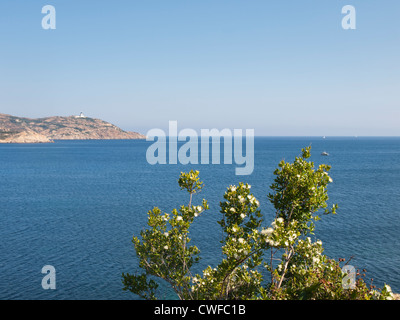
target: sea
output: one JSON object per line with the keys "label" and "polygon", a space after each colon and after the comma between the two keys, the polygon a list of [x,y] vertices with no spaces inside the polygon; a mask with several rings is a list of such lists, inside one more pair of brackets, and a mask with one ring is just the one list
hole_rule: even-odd
{"label": "sea", "polygon": [[[193,198],[193,204],[201,204],[203,198],[208,200],[210,209],[195,220],[190,232],[191,243],[200,249],[202,259],[197,267],[199,271],[209,265],[215,267],[223,257],[221,251],[222,233],[217,221],[221,219],[219,204],[227,187],[243,182],[249,183],[254,196],[259,200],[266,226],[272,222],[274,210],[267,197],[274,178],[273,172],[281,160],[293,161],[303,147],[312,146],[310,160],[317,165],[324,163],[332,166],[330,174],[334,182],[328,186],[329,205],[336,203],[340,206],[336,215],[324,215],[317,223],[313,240],[321,240],[327,256],[336,259],[343,258],[365,275],[364,280],[379,287],[389,284],[394,292],[400,292],[400,273],[398,269],[400,262],[400,137],[256,137],[254,145],[254,172],[249,176],[235,176],[236,164],[187,164],[149,164],[145,153],[152,143],[144,140],[108,140],[58,141],[48,144],[0,144],[0,300],[114,300],[139,299],[135,294],[123,290],[122,273],[141,273],[131,238],[146,228],[147,212],[156,206],[167,213],[188,202],[188,194],[180,190],[177,182],[181,171],[199,170],[205,188]],[[53,266],[55,289],[44,289],[42,284],[47,275],[42,267]],[[167,300],[177,298],[165,287],[162,293]],[[322,151],[328,152],[330,156],[321,156]]]}

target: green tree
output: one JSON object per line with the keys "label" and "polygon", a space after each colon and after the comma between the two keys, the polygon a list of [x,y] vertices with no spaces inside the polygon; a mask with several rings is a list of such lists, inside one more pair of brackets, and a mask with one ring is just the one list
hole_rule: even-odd
{"label": "green tree", "polygon": [[[309,236],[315,231],[315,223],[325,214],[336,214],[337,204],[328,209],[327,186],[333,182],[328,173],[331,167],[323,164],[316,169],[313,162],[309,161],[311,148],[307,147],[292,163],[281,161],[274,173],[275,179],[268,197],[275,209],[275,217],[270,226],[265,228],[259,206],[259,202],[251,192],[251,186],[240,182],[238,186],[229,186],[224,195],[224,201],[219,204],[222,217],[218,222],[223,232],[222,248],[223,260],[215,267],[208,266],[201,274],[192,274],[192,268],[199,260],[199,249],[195,246],[189,246],[189,229],[195,219],[209,209],[207,201],[203,199],[202,205],[192,206],[193,195],[201,191],[203,184],[199,179],[199,172],[193,170],[188,173],[181,173],[178,183],[181,188],[189,193],[189,204],[173,210],[171,214],[163,213],[157,207],[148,212],[148,228],[140,233],[141,239],[134,235],[133,240],[140,267],[145,271],[140,275],[122,274],[124,288],[146,299],[157,299],[158,279],[164,279],[176,293],[179,299],[378,299],[389,299],[393,297],[390,287],[386,285],[380,290],[366,284],[361,275],[357,274],[356,282],[345,285],[346,274],[340,265],[344,260],[337,261],[324,255],[321,241],[312,242]],[[264,279],[265,272],[270,275]]]}

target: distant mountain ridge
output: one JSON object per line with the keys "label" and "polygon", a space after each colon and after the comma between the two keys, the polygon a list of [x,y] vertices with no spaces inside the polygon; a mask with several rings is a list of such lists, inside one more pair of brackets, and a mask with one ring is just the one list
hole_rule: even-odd
{"label": "distant mountain ridge", "polygon": [[43,143],[52,142],[55,140],[89,140],[93,139],[97,140],[104,139],[145,139],[146,136],[136,132],[125,131],[114,125],[105,121],[98,119],[82,116],[56,116],[34,119],[14,116],[0,113],[0,143]]}

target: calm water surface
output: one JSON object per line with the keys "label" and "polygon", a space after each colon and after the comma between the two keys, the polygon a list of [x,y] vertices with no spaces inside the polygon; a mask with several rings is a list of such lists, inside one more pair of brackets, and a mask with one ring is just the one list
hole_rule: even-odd
{"label": "calm water surface", "polygon": [[[243,181],[251,184],[253,193],[260,201],[266,221],[270,222],[274,212],[267,199],[274,170],[281,159],[292,161],[302,147],[312,144],[312,159],[316,164],[325,163],[332,165],[331,175],[334,181],[329,187],[330,202],[339,204],[338,215],[325,217],[317,223],[316,238],[322,239],[327,256],[336,258],[353,256],[352,264],[359,268],[367,268],[367,278],[374,278],[374,283],[381,287],[385,281],[392,286],[393,291],[400,292],[400,274],[398,270],[400,257],[400,138],[299,138],[255,138],[255,168],[252,176],[235,176],[235,165],[149,165],[146,161],[146,151],[150,143],[145,141],[59,141],[53,144],[17,145],[0,145],[0,295],[0,299],[137,299],[133,294],[122,291],[121,273],[140,271],[131,241],[133,233],[138,234],[146,225],[147,211],[156,206],[167,212],[189,201],[176,182],[181,171],[199,170],[206,187],[196,199],[200,205],[202,198],[208,199],[211,210],[197,220],[191,231],[192,242],[200,248],[203,258],[199,267],[217,264],[221,256],[219,249],[221,232],[216,221],[220,218],[219,203],[227,186]],[[43,290],[41,284],[43,276],[40,269],[48,264],[56,268],[56,290]],[[320,156],[322,151],[329,151],[330,157]]]}

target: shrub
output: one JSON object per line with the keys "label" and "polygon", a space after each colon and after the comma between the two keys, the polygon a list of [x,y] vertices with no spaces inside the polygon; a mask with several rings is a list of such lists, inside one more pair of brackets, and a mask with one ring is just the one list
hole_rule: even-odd
{"label": "shrub", "polygon": [[323,164],[315,168],[314,163],[309,161],[311,148],[307,147],[292,163],[281,161],[274,173],[275,179],[268,197],[275,209],[275,218],[268,227],[264,227],[259,202],[251,192],[251,186],[244,183],[228,187],[224,195],[224,201],[220,203],[222,218],[218,222],[223,232],[222,248],[223,260],[214,268],[209,266],[200,274],[192,274],[191,269],[199,260],[200,250],[195,246],[190,246],[189,229],[193,222],[209,208],[207,201],[203,199],[202,205],[192,205],[193,196],[202,189],[203,184],[199,179],[199,172],[193,170],[188,173],[181,173],[178,183],[181,188],[189,193],[189,202],[178,209],[174,209],[171,214],[164,213],[157,207],[148,212],[148,228],[140,233],[141,238],[134,236],[133,241],[140,267],[145,271],[140,275],[122,274],[124,288],[146,299],[157,299],[158,278],[166,281],[176,293],[179,299],[331,299],[392,299],[393,295],[388,284],[380,290],[371,285],[368,287],[360,274],[349,275],[341,265],[345,259],[333,260],[324,255],[321,241],[312,242],[310,236],[315,229],[315,224],[324,214],[336,214],[337,204],[328,209],[327,202],[328,198],[327,189],[332,180],[328,173],[331,167]]}

